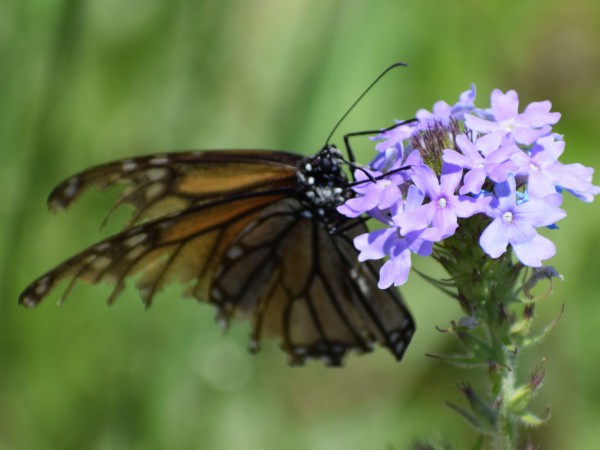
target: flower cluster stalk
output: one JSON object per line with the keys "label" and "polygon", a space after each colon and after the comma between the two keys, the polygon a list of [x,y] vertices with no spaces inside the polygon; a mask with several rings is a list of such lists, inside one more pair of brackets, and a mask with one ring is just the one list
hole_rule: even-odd
{"label": "flower cluster stalk", "polygon": [[[451,405],[483,435],[488,436],[496,449],[516,449],[520,430],[525,424],[520,416],[532,416],[528,409],[532,394],[515,403],[515,393],[528,390],[529,381],[520,386],[517,374],[518,361],[524,349],[520,343],[529,341],[531,326],[522,326],[521,321],[531,322],[532,318],[526,311],[530,311],[517,295],[525,266],[513,262],[509,254],[494,260],[488,257],[471,237],[477,235],[465,224],[464,230],[434,249],[433,257],[441,263],[451,276],[444,286],[460,303],[464,316],[453,323],[449,329],[458,339],[461,349],[458,354],[439,356],[445,362],[467,368],[483,368],[488,380],[486,392],[477,392],[465,383],[460,388],[467,400],[469,409]],[[521,324],[515,332],[515,324]]]}

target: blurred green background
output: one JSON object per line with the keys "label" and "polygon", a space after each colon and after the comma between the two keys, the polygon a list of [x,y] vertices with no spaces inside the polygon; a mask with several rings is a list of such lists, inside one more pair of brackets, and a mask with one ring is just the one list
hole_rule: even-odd
{"label": "blurred green background", "polygon": [[[566,135],[567,147],[563,160],[600,168],[600,3],[588,0],[556,1],[472,1],[192,0],[2,0],[0,6],[0,217],[0,449],[39,449],[404,449],[415,440],[438,435],[464,449],[473,442],[470,428],[444,402],[463,402],[454,383],[459,379],[478,380],[477,372],[462,374],[424,356],[453,349],[451,338],[434,330],[460,314],[453,302],[414,277],[403,290],[419,328],[404,361],[398,365],[383,349],[365,357],[351,357],[343,370],[326,369],[316,362],[300,369],[287,367],[285,355],[272,343],[255,357],[245,353],[247,326],[236,326],[225,337],[214,323],[212,308],[179,299],[178,286],[168,289],[147,312],[131,287],[111,309],[103,304],[110,288],[79,286],[64,307],[55,307],[56,294],[34,311],[17,306],[17,296],[28,282],[63,259],[118,228],[119,220],[100,232],[98,226],[115,195],[92,192],[68,213],[53,217],[45,209],[45,197],[59,180],[90,165],[139,154],[191,148],[269,148],[311,153],[318,149],[341,114],[382,69],[399,59],[411,65],[387,76],[343,123],[336,140],[345,132],[383,127],[441,99],[451,102],[474,81],[478,86],[478,106],[487,106],[491,88],[517,89],[523,104],[548,98],[563,117],[556,130]],[[546,357],[547,383],[535,405],[539,414],[552,405],[552,421],[533,435],[543,449],[597,449],[600,415],[599,287],[600,209],[568,198],[565,204],[570,215],[553,235],[559,254],[550,262],[566,277],[539,306],[540,325],[557,314],[564,303],[566,313],[551,336],[533,352],[524,372]],[[358,142],[360,160],[367,162],[371,144]],[[420,269],[437,271],[426,261],[415,261]]]}

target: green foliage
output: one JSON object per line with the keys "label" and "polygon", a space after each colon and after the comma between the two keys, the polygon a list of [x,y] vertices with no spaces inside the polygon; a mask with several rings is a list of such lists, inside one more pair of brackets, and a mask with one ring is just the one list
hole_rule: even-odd
{"label": "green foliage", "polygon": [[[458,371],[423,355],[449,353],[454,342],[434,329],[458,314],[458,307],[415,276],[403,291],[420,327],[403,363],[397,364],[383,350],[367,357],[352,357],[344,370],[325,369],[314,363],[303,369],[286,368],[284,355],[273,344],[254,357],[244,351],[248,329],[242,326],[222,337],[210,307],[180,300],[178,287],[170,288],[145,312],[132,287],[111,309],[102,304],[109,290],[80,286],[61,309],[53,304],[58,294],[32,312],[17,306],[17,296],[27,282],[81,248],[118,229],[118,220],[98,234],[98,227],[110,203],[105,194],[92,193],[67,214],[51,217],[44,208],[44,197],[60,179],[89,165],[137,154],[189,148],[260,147],[310,153],[318,149],[335,122],[370,81],[388,64],[402,59],[411,65],[385,78],[340,127],[336,142],[344,132],[383,127],[443,98],[450,102],[473,81],[483,93],[494,87],[519,91],[523,104],[548,98],[563,115],[561,131],[567,135],[566,161],[599,167],[597,112],[600,108],[599,55],[600,5],[589,1],[471,2],[395,2],[187,0],[162,1],[8,0],[0,3],[0,182],[3,194],[0,215],[0,449],[126,449],[167,448],[322,449],[403,448],[436,432],[449,442],[470,442],[470,430],[443,405],[463,401],[451,384]],[[596,340],[600,303],[596,301],[600,213],[597,208],[571,203],[557,240],[558,256],[551,262],[565,276],[550,303],[541,302],[536,312],[548,323],[557,310],[552,305],[566,304],[564,319],[545,342],[531,351],[536,361],[548,353],[548,374],[537,411],[553,404],[552,427],[543,427],[534,440],[544,448],[588,449],[596,445],[600,398],[597,376],[600,348],[587,344]],[[534,426],[540,419],[523,410],[518,419]],[[365,139],[356,156],[363,162],[372,145]],[[518,391],[512,400],[516,406],[534,392]],[[419,261],[416,266],[429,274],[431,270]],[[516,367],[526,375],[532,368]]]}

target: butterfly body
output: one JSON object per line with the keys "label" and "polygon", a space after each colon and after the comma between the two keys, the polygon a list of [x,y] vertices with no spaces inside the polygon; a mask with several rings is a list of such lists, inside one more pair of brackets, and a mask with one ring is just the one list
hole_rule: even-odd
{"label": "butterfly body", "polygon": [[305,203],[308,207],[307,210],[317,218],[333,225],[333,222],[339,219],[336,208],[345,202],[351,192],[345,188],[348,180],[342,169],[341,163],[342,159],[341,154],[336,147],[329,145],[320,150],[316,155],[305,158],[299,162],[297,177],[297,191],[303,194]]}
{"label": "butterfly body", "polygon": [[263,338],[277,338],[293,364],[301,364],[308,358],[322,359],[327,365],[340,366],[348,351],[362,353],[370,351],[376,343],[388,348],[398,360],[402,357],[414,331],[413,320],[396,289],[380,290],[376,287],[380,262],[370,261],[359,263],[352,239],[367,231],[363,220],[342,217],[335,209],[352,195],[343,167],[344,161],[337,149],[329,144],[311,157],[276,151],[244,150],[187,152],[147,156],[113,162],[89,169],[67,179],[54,189],[47,201],[51,209],[65,209],[87,188],[93,185],[102,189],[118,185],[122,190],[115,207],[129,203],[135,210],[124,230],[75,255],[33,282],[20,296],[20,303],[29,307],[35,306],[62,280],[69,280],[63,299],[78,280],[93,284],[105,282],[115,286],[108,300],[111,304],[123,289],[127,280],[133,279],[145,304],[149,306],[162,287],[171,282],[183,283],[186,295],[216,306],[218,321],[227,326],[232,318],[246,319],[251,322],[250,350],[257,351]]}

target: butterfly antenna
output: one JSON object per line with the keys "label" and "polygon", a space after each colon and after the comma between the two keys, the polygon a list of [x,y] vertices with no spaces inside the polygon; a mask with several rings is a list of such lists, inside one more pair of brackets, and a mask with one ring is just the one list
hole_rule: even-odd
{"label": "butterfly antenna", "polygon": [[367,93],[377,84],[380,79],[390,71],[398,67],[407,67],[407,64],[400,62],[398,62],[393,64],[388,67],[379,75],[377,77],[353,103],[337,122],[328,136],[325,143],[324,148],[328,145],[330,140],[335,132],[348,115]]}

